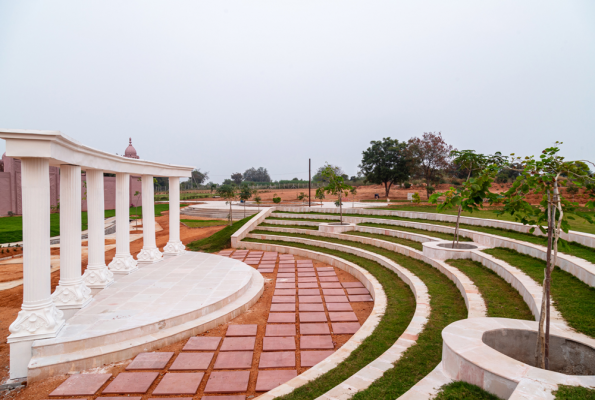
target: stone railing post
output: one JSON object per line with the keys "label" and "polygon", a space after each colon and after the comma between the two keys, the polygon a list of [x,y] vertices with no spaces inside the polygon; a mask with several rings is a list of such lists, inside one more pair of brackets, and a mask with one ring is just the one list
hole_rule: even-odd
{"label": "stone railing post", "polygon": [[75,312],[84,307],[91,301],[91,290],[84,284],[81,273],[81,234],[82,230],[81,223],[81,167],[73,165],[61,165],[60,170],[60,279],[59,284],[52,295],[53,300],[57,307],[63,311],[66,319],[70,318]]}
{"label": "stone railing post", "polygon": [[130,274],[138,269],[137,262],[130,253],[130,232],[129,209],[130,174],[126,173],[116,173],[116,254],[112,261],[109,265],[109,269],[115,274]]}
{"label": "stone railing post", "polygon": [[86,171],[87,181],[87,185],[88,233],[88,264],[83,277],[85,284],[95,293],[102,289],[107,287],[114,282],[113,274],[107,267],[105,263],[105,225],[104,182],[103,171],[99,170],[88,170]]}
{"label": "stone railing post", "polygon": [[154,193],[153,176],[143,175],[142,178],[142,209],[143,231],[143,248],[137,257],[139,263],[153,263],[161,261],[163,259],[163,255],[156,246],[155,227]]}
{"label": "stone railing post", "polygon": [[170,256],[176,256],[185,253],[185,245],[181,242],[180,237],[180,177],[169,177],[169,240],[167,244],[164,248],[165,255]]}
{"label": "stone railing post", "polygon": [[7,340],[10,345],[10,378],[27,377],[28,365],[31,358],[31,345],[34,340],[55,337],[65,323],[63,312],[56,307],[52,300],[51,293],[50,234],[50,201],[49,160],[41,158],[22,158],[21,162],[23,229],[23,301],[22,308],[16,319],[9,327],[10,335]]}

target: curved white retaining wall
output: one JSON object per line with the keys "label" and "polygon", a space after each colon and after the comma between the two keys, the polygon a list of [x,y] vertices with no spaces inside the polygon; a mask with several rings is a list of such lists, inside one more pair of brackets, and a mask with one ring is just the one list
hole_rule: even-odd
{"label": "curved white retaining wall", "polygon": [[[334,238],[372,245],[392,251],[420,260],[429,264],[444,274],[452,281],[453,281],[461,293],[468,309],[468,318],[483,317],[487,315],[487,309],[484,301],[474,283],[464,274],[456,268],[442,261],[433,259],[427,257],[421,252],[412,248],[395,243],[373,238],[361,236],[344,234],[333,234],[307,230],[308,231],[291,228],[271,228],[261,227],[260,230],[266,230],[289,233],[300,233],[315,236]],[[381,257],[380,255],[360,249],[333,243],[323,242],[307,239],[303,239],[315,243],[312,245],[322,246],[322,244],[330,244],[334,246],[341,246],[346,249],[340,251],[351,252],[355,250],[361,251],[365,254],[374,254]],[[248,237],[262,239],[271,240],[302,239],[274,235],[264,235],[251,233]]]}
{"label": "curved white retaining wall", "polygon": [[[344,213],[367,215],[389,215],[407,218],[424,219],[436,221],[451,222],[456,222],[456,215],[452,215],[433,213],[409,211],[371,209],[357,208],[344,209]],[[515,222],[462,216],[459,223],[470,225],[492,227],[512,230],[524,233],[530,233],[531,226]],[[595,235],[576,231],[569,231],[568,234],[562,232],[561,236],[564,240],[577,242],[588,247],[595,248]],[[277,207],[278,211],[299,212],[311,212],[313,210],[307,207]],[[339,213],[338,208],[322,208],[315,210],[316,212],[333,213]],[[534,234],[537,236],[543,235],[539,229],[535,229]]]}
{"label": "curved white retaining wall", "polygon": [[233,234],[231,236],[231,243],[232,247],[236,247],[238,242],[245,237],[246,237],[249,232],[254,229],[268,217],[274,210],[274,208],[265,208],[257,214],[249,221],[245,224]]}

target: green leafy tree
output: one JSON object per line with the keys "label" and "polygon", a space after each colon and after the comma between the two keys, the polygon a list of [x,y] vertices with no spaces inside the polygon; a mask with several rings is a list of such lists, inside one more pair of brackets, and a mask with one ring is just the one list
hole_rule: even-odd
{"label": "green leafy tree", "polygon": [[238,194],[238,190],[236,186],[232,185],[222,185],[217,188],[217,194],[222,198],[226,200],[226,203],[229,203],[230,208],[229,221],[229,225],[231,226],[233,222],[232,202],[237,198]]}
{"label": "green leafy tree", "polygon": [[301,192],[297,195],[297,199],[301,201],[302,201],[303,204],[305,200],[305,199],[309,198],[309,196],[303,192]]}
{"label": "green leafy tree", "polygon": [[356,187],[352,187],[349,191],[349,192],[352,196],[352,207],[354,207],[355,197],[357,193],[357,189]]}
{"label": "green leafy tree", "polygon": [[[545,369],[549,368],[550,290],[551,284],[551,274],[557,263],[558,246],[566,249],[566,242],[560,238],[561,231],[567,233],[570,227],[568,221],[580,217],[593,224],[593,220],[589,214],[582,212],[578,204],[568,200],[560,189],[562,183],[582,187],[592,185],[595,181],[591,176],[587,164],[595,165],[589,161],[568,161],[558,154],[560,142],[556,142],[556,146],[544,149],[539,157],[530,156],[522,158],[511,155],[505,169],[513,170],[519,174],[509,190],[503,193],[503,208],[498,214],[508,213],[512,215],[516,221],[533,226],[529,232],[534,233],[537,228],[543,234],[547,234],[546,266],[544,276],[542,301],[539,325],[539,330],[535,353],[536,365]],[[541,201],[538,206],[531,205],[526,199],[529,194],[541,194]],[[586,205],[591,208],[595,205],[593,200],[595,196],[591,195]]]}
{"label": "green leafy tree", "polygon": [[384,185],[386,197],[389,196],[390,189],[393,184],[400,184],[406,181],[410,175],[410,168],[411,162],[407,150],[407,143],[396,140],[397,139],[385,138],[381,141],[370,141],[371,146],[367,150],[363,151],[362,163],[358,166],[368,182],[375,184],[380,184]]}
{"label": "green leafy tree", "polygon": [[322,176],[329,182],[325,187],[321,188],[324,193],[339,197],[337,199],[340,209],[340,223],[343,224],[342,217],[342,202],[341,200],[343,196],[347,195],[352,188],[353,187],[344,183],[344,178],[336,173],[335,169],[331,165],[327,163],[325,167],[322,172]]}
{"label": "green leafy tree", "polygon": [[255,191],[255,195],[254,200],[256,203],[259,211],[259,207],[262,201],[261,197],[259,196],[257,191]]}
{"label": "green leafy tree", "polygon": [[425,180],[427,196],[429,199],[431,192],[432,184],[438,182],[442,172],[451,168],[450,157],[450,153],[454,148],[445,142],[440,133],[436,134],[435,133],[425,132],[421,138],[414,137],[409,140],[407,150],[412,160],[414,167],[415,175]]}
{"label": "green leafy tree", "polygon": [[244,206],[244,219],[245,217],[246,205],[246,201],[250,199],[253,195],[254,194],[254,190],[250,188],[247,184],[243,184],[240,188],[239,193],[239,197],[241,201],[242,199]]}
{"label": "green leafy tree", "polygon": [[323,204],[322,203],[325,198],[324,188],[320,187],[321,188],[317,188],[315,195],[315,198],[320,200],[321,202],[321,208]]}
{"label": "green leafy tree", "polygon": [[239,186],[242,182],[243,181],[243,177],[241,173],[238,172],[231,175],[231,179],[233,182],[234,183]]}

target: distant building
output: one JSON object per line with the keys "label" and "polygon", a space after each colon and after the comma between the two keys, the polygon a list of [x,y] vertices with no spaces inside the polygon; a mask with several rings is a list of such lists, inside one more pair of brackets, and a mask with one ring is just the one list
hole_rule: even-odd
{"label": "distant building", "polygon": [[[9,212],[18,215],[22,214],[21,171],[21,161],[14,158],[8,157],[5,152],[0,161],[0,216],[8,215]],[[50,189],[50,205],[54,207],[58,204],[59,200],[60,177],[59,168],[51,165],[49,169]],[[104,176],[104,184],[105,210],[115,209],[115,177],[111,176]],[[142,199],[140,193],[142,192],[142,185],[139,176],[131,176],[130,181],[130,206],[142,206]],[[124,157],[139,159],[136,150],[133,146],[130,137],[129,144],[124,153]],[[82,174],[81,179],[83,184],[82,191],[82,210],[87,211],[85,183],[86,175]],[[135,196],[136,191],[140,195]]]}

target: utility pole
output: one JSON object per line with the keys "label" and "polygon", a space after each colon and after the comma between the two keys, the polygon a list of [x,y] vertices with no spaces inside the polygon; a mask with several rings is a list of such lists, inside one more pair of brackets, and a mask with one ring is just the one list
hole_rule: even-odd
{"label": "utility pole", "polygon": [[309,193],[308,197],[309,201],[309,207],[311,207],[311,159],[309,159],[309,183],[308,185]]}

